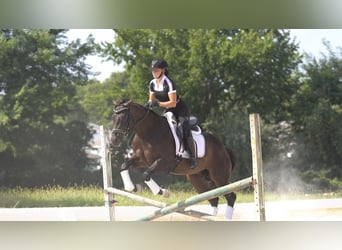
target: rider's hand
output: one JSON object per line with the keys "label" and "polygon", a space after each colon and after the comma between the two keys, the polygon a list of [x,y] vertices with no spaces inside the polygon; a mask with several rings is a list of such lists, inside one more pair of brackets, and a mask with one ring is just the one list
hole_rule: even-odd
{"label": "rider's hand", "polygon": [[159,101],[155,100],[156,101],[152,101],[151,106],[152,107],[158,107],[159,105]]}
{"label": "rider's hand", "polygon": [[150,108],[159,106],[159,102],[156,100],[152,101],[148,101],[145,105],[145,107]]}

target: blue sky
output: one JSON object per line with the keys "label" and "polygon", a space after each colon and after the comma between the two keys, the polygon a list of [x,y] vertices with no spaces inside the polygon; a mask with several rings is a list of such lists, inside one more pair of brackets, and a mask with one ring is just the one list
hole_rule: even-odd
{"label": "blue sky", "polygon": [[327,51],[323,43],[323,39],[325,39],[331,43],[332,49],[336,49],[338,47],[342,47],[342,29],[292,29],[290,31],[292,36],[295,41],[299,42],[301,52],[310,53],[316,57],[320,57],[322,53],[326,55]]}
{"label": "blue sky", "polygon": [[[342,29],[293,29],[289,31],[293,39],[299,43],[300,49],[301,52],[305,52],[311,54],[317,58],[321,56],[321,53],[326,54],[327,52],[323,43],[323,38],[330,42],[333,49],[335,49],[338,47],[342,47]],[[93,34],[94,37],[97,42],[104,41],[113,41],[114,37],[114,32],[109,29],[76,29],[70,30],[67,34],[70,40],[74,40],[78,38],[85,39],[89,34]],[[109,77],[112,72],[122,70],[122,66],[114,65],[113,62],[103,62],[102,59],[96,56],[92,56],[87,58],[87,63],[93,66],[92,70],[101,73],[96,78],[101,81],[102,81]]]}

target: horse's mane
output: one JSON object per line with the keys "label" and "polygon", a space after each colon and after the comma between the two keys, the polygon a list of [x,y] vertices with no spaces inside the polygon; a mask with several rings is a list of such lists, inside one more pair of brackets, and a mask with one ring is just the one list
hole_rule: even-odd
{"label": "horse's mane", "polygon": [[126,98],[124,99],[123,99],[116,104],[116,106],[119,106],[124,104],[128,102],[129,101],[131,100],[127,98]]}

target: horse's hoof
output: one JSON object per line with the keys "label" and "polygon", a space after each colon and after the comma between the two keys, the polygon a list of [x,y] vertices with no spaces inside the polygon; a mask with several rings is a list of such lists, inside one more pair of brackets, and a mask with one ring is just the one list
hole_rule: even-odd
{"label": "horse's hoof", "polygon": [[169,196],[169,191],[166,189],[162,189],[162,196],[166,198],[170,197]]}

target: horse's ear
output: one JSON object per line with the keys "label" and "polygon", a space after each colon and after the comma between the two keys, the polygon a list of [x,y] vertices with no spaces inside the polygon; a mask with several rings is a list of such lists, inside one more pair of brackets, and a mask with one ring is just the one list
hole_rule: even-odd
{"label": "horse's ear", "polygon": [[118,103],[114,100],[112,100],[113,105],[116,106],[117,104]]}
{"label": "horse's ear", "polygon": [[126,101],[125,106],[128,106],[131,102],[132,104],[132,100],[130,99]]}

